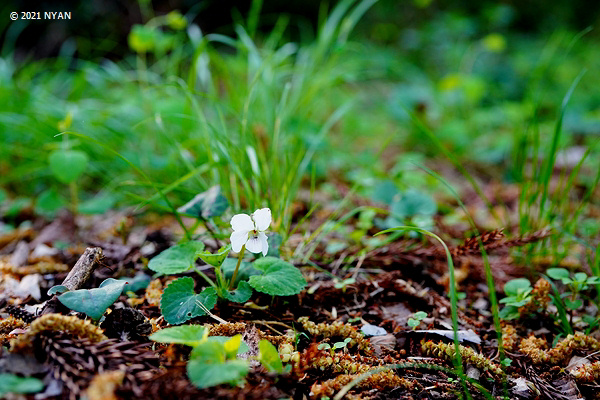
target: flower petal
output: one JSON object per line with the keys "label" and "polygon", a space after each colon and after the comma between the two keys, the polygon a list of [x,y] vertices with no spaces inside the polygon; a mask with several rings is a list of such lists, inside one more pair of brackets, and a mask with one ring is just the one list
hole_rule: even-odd
{"label": "flower petal", "polygon": [[248,241],[249,231],[235,231],[231,234],[230,238],[232,249],[234,252],[239,253],[242,248],[246,243]]}
{"label": "flower petal", "polygon": [[251,252],[254,253],[258,253],[262,252],[263,248],[263,245],[261,241],[259,236],[250,235],[250,236],[246,243],[246,249]]}
{"label": "flower petal", "polygon": [[237,214],[232,217],[230,222],[231,226],[234,231],[244,231],[248,232],[255,229],[255,225],[250,216],[246,214]]}
{"label": "flower petal", "polygon": [[259,231],[265,231],[269,226],[271,222],[271,212],[270,208],[264,208],[256,210],[252,215],[256,225],[256,229]]}
{"label": "flower petal", "polygon": [[261,243],[263,256],[266,256],[268,251],[268,242],[266,233],[260,232],[258,233],[258,237]]}

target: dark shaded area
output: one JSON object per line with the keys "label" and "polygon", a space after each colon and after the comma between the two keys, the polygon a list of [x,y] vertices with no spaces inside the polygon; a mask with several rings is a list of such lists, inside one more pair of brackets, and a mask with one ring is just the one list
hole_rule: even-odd
{"label": "dark shaded area", "polygon": [[[142,2],[128,1],[81,1],[74,5],[70,2],[44,1],[33,5],[11,0],[0,4],[2,55],[14,52],[18,60],[36,59],[75,54],[81,59],[98,60],[103,58],[120,59],[128,54],[127,37],[133,25],[145,22],[153,16],[165,14],[173,10],[179,10],[202,29],[204,33],[218,32],[228,35],[234,35],[234,25],[247,20],[252,2],[235,0],[220,1],[212,0],[198,2],[189,0],[154,1],[146,5]],[[565,0],[549,2],[538,0],[515,1],[509,0],[500,3],[492,1],[478,2],[416,0],[409,2],[383,0],[374,5],[367,14],[361,28],[363,35],[375,41],[393,42],[398,40],[402,30],[427,23],[434,15],[442,13],[456,13],[474,18],[482,30],[509,29],[525,32],[537,32],[552,31],[560,27],[581,30],[593,25],[599,20],[600,2],[572,1]],[[262,7],[257,29],[268,34],[282,14],[290,17],[288,33],[289,39],[294,41],[310,39],[306,33],[314,33],[320,15],[332,9],[336,2],[304,1],[294,0],[285,2],[265,1]],[[10,21],[9,14],[14,11],[21,12],[41,12],[41,20],[26,20]],[[44,12],[72,12],[71,20],[44,20]]]}

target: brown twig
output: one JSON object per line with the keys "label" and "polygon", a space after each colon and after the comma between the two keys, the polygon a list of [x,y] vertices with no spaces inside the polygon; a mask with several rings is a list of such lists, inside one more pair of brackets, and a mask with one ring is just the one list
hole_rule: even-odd
{"label": "brown twig", "polygon": [[99,247],[88,247],[64,280],[63,279],[62,285],[66,287],[71,291],[81,288],[90,277],[96,265],[102,258],[102,249]]}
{"label": "brown twig", "polygon": [[[67,287],[70,291],[80,289],[91,276],[96,265],[103,257],[101,247],[88,247],[83,254],[78,260],[65,279],[63,280],[62,285]],[[55,294],[46,304],[39,315],[43,315],[60,312],[64,307],[58,300],[57,296]]]}

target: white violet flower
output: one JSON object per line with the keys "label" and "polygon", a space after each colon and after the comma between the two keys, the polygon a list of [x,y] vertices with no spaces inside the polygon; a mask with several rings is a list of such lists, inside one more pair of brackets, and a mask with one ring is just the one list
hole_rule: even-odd
{"label": "white violet flower", "polygon": [[242,214],[237,214],[233,216],[230,222],[233,232],[230,237],[232,248],[234,252],[239,253],[243,246],[249,251],[253,253],[258,253],[262,252],[265,257],[268,251],[267,235],[263,232],[270,226],[271,220],[271,210],[268,208],[257,209],[252,215]]}

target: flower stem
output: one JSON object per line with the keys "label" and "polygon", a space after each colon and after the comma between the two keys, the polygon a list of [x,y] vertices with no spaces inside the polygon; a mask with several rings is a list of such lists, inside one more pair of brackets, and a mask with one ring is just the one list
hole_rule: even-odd
{"label": "flower stem", "polygon": [[215,287],[216,289],[217,286],[213,280],[209,278],[206,274],[197,267],[195,267],[196,272],[208,283],[213,287]]}
{"label": "flower stem", "polygon": [[238,255],[238,260],[229,285],[229,290],[233,290],[233,288],[237,275],[238,271],[244,255],[245,249],[245,245],[243,245]]}

